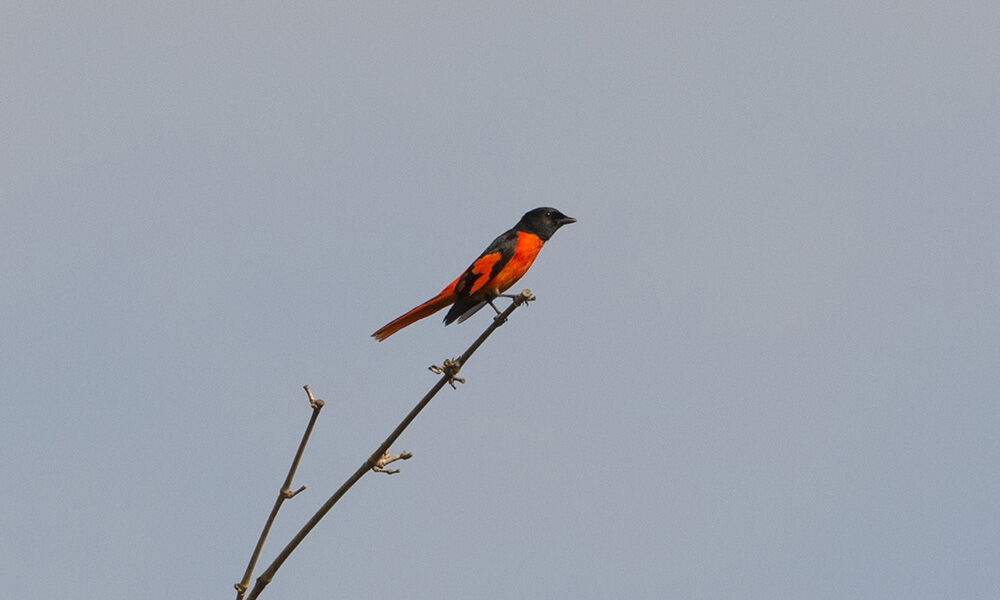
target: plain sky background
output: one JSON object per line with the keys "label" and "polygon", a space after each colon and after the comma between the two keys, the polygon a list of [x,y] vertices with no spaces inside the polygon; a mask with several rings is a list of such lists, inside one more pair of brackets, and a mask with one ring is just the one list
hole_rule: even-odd
{"label": "plain sky background", "polygon": [[415,452],[398,476],[367,475],[305,540],[261,598],[810,598],[1000,598],[1000,9],[996,2],[516,3],[5,2],[0,10],[0,394],[2,598],[231,598],[309,416],[303,383],[327,402],[295,482],[309,488],[284,506],[262,558],[261,568],[436,380],[425,367],[461,352],[489,322],[488,312],[446,329],[437,314],[378,345],[368,334],[446,285],[496,236],[531,208],[549,204],[580,220],[556,234],[521,284],[539,297],[498,331],[463,370],[467,385],[440,393],[395,447]]}

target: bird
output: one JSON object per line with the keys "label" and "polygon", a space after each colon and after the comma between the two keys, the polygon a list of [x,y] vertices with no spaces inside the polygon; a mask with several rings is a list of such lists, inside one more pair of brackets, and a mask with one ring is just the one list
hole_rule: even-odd
{"label": "bird", "polygon": [[575,218],[569,217],[552,207],[539,207],[525,213],[514,227],[499,235],[466,270],[434,297],[412,309],[374,332],[371,336],[381,342],[401,329],[450,305],[450,309],[444,319],[445,326],[456,321],[461,323],[493,300],[517,282],[528,270],[542,247],[561,226],[577,222]]}

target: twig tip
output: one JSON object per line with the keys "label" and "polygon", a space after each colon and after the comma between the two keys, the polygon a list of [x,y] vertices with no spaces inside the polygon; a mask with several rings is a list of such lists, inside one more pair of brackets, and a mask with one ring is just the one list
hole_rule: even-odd
{"label": "twig tip", "polygon": [[323,400],[314,397],[309,385],[307,384],[303,386],[303,388],[307,395],[310,405],[313,409],[322,408],[325,404]]}
{"label": "twig tip", "polygon": [[307,487],[306,485],[302,485],[298,490],[292,491],[286,488],[281,491],[282,496],[286,499],[290,499],[297,495],[306,489]]}

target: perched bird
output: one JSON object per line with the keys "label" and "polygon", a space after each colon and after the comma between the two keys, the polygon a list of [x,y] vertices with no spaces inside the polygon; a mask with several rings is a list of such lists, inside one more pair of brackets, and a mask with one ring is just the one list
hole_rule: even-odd
{"label": "perched bird", "polygon": [[540,207],[525,213],[514,227],[497,237],[475,261],[457,278],[437,295],[387,324],[371,335],[380,342],[410,324],[428,316],[449,305],[453,305],[443,320],[446,325],[455,321],[462,322],[509,288],[523,276],[532,264],[541,248],[561,226],[576,222],[576,219],[566,216],[554,208]]}

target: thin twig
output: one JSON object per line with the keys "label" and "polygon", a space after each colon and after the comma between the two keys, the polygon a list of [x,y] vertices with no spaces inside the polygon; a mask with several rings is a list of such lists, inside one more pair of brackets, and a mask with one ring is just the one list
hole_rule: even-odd
{"label": "thin twig", "polygon": [[275,574],[288,557],[308,534],[341,498],[360,478],[373,469],[386,454],[389,448],[436,394],[447,384],[453,381],[458,371],[493,331],[505,322],[508,316],[519,306],[535,299],[526,288],[520,295],[515,296],[510,306],[500,314],[496,316],[491,324],[464,353],[461,357],[451,362],[458,366],[449,368],[395,429],[355,472],[345,481],[310,519],[278,555],[267,569],[258,577],[254,586],[247,600],[255,600],[267,585],[272,581]]}
{"label": "thin twig", "polygon": [[256,564],[269,531],[284,500],[289,499],[306,489],[305,485],[292,492],[291,484],[309,438],[320,412],[324,405],[323,401],[314,397],[309,386],[305,384],[304,389],[307,394],[312,411],[311,416],[299,445],[291,466],[253,552],[242,580],[234,586],[237,591],[237,600],[242,600],[248,588]]}

